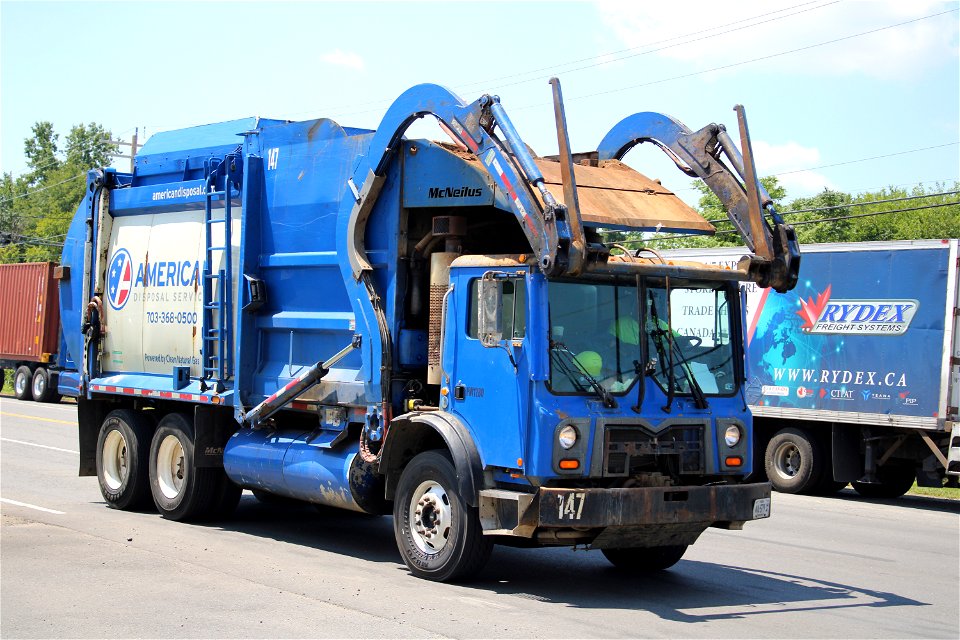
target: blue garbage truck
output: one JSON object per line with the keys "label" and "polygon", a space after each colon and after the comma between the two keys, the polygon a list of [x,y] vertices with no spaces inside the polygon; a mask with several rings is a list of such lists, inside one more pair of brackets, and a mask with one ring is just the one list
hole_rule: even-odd
{"label": "blue garbage truck", "polygon": [[[737,107],[742,153],[721,124],[693,131],[666,115],[643,112],[624,117],[590,153],[571,153],[559,83],[552,80],[559,155],[539,158],[522,140],[497,96],[484,95],[470,104],[438,85],[417,85],[396,99],[375,131],[345,127],[325,118],[300,122],[250,118],[155,134],[138,153],[132,173],[93,169],[64,246],[60,292],[65,337],[82,377],[78,404],[80,475],[96,475],[106,504],[122,510],[152,503],[163,517],[178,521],[227,517],[237,505],[242,490],[375,514],[392,514],[399,553],[414,576],[440,581],[465,579],[482,569],[494,544],[580,546],[598,549],[616,566],[639,572],[669,568],[708,527],[735,529],[770,514],[770,484],[745,482],[752,460],[751,416],[744,399],[743,307],[738,282],[747,281],[787,292],[796,282],[800,259],[795,237],[757,183],[743,107]],[[597,228],[712,233],[714,227],[662,186],[621,163],[622,156],[642,142],[652,142],[721,197],[749,249],[733,268],[665,260],[654,252],[611,254]],[[687,340],[670,328],[682,304],[713,309],[717,329],[710,339]],[[409,140],[404,134],[414,119],[434,117],[450,141]]]}

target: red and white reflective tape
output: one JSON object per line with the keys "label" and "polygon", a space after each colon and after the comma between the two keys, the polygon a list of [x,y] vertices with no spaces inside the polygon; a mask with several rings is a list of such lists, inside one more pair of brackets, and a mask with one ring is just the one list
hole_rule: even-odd
{"label": "red and white reflective tape", "polygon": [[503,182],[511,199],[519,212],[521,213],[524,223],[529,229],[533,230],[533,223],[516,193],[513,186],[496,157],[493,155],[492,150],[487,157],[487,164],[492,166]]}
{"label": "red and white reflective tape", "polygon": [[466,131],[462,124],[455,118],[451,118],[451,123],[458,136],[468,147],[475,155],[479,149],[479,146],[470,133]]}
{"label": "red and white reflective tape", "polygon": [[219,396],[186,393],[124,387],[94,384],[90,386],[91,391],[105,393],[166,399],[211,404],[220,404],[222,400]]}

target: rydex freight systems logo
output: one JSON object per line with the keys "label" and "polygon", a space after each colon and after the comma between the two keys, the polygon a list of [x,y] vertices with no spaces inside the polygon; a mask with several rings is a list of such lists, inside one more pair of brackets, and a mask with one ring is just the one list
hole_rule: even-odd
{"label": "rydex freight systems logo", "polygon": [[831,287],[829,284],[825,290],[817,295],[816,299],[800,300],[801,310],[796,312],[804,321],[801,328],[803,332],[813,334],[901,335],[906,332],[919,306],[919,301],[910,299],[859,299],[831,300]]}

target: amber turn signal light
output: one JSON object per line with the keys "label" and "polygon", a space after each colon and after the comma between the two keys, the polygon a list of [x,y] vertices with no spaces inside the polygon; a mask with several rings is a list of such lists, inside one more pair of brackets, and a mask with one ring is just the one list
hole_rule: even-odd
{"label": "amber turn signal light", "polygon": [[575,459],[561,459],[559,462],[559,468],[565,470],[575,470],[579,468],[579,460]]}
{"label": "amber turn signal light", "polygon": [[739,456],[727,456],[725,459],[725,463],[727,466],[736,467],[742,466],[744,460]]}

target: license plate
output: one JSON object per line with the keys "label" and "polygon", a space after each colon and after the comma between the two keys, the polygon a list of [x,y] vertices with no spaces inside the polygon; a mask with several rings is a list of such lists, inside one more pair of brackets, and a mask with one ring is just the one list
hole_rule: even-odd
{"label": "license plate", "polygon": [[762,498],[756,500],[753,505],[753,519],[759,519],[770,517],[770,498]]}

